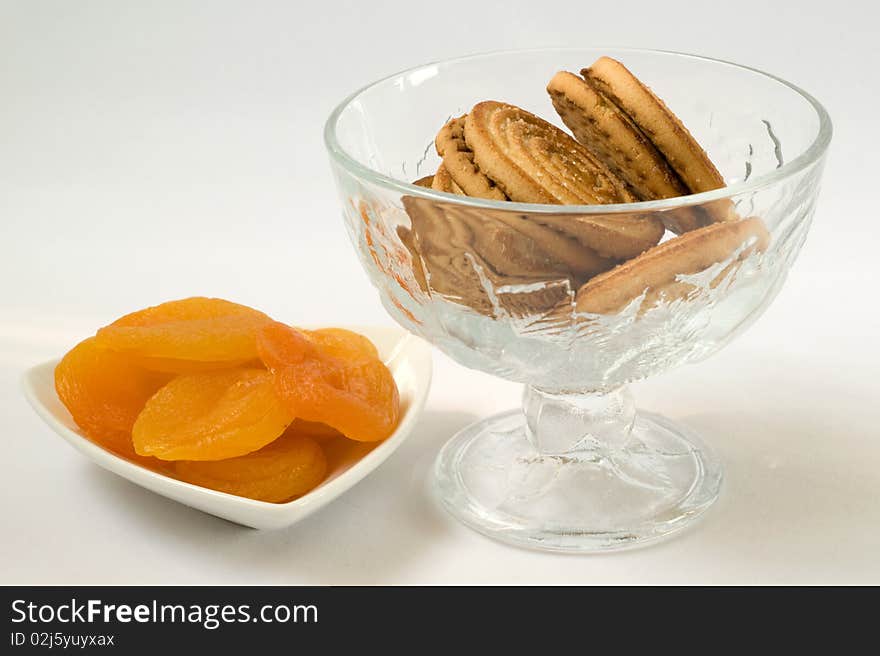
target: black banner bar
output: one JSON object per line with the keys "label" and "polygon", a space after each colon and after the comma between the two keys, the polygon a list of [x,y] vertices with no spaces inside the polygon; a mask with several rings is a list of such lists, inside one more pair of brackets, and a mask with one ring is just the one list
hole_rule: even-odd
{"label": "black banner bar", "polygon": [[835,618],[845,620],[847,642],[855,637],[858,627],[873,627],[876,621],[863,621],[877,605],[853,603],[863,596],[839,590],[728,588],[723,589],[531,587],[332,587],[1,587],[5,632],[0,638],[0,654],[39,653],[220,654],[291,653],[313,645],[321,655],[341,652],[333,647],[354,641],[364,647],[403,647],[415,635],[424,643],[402,651],[421,653],[445,644],[457,652],[473,653],[472,638],[489,639],[495,654],[502,643],[522,649],[529,645],[556,650],[569,641],[587,648],[596,640],[617,636],[627,654],[635,644],[674,645],[678,639],[699,640],[698,635],[710,629],[727,644],[743,639],[754,647],[758,635],[763,649],[770,636],[782,636],[787,642],[807,631],[817,647],[821,632],[834,626]]}

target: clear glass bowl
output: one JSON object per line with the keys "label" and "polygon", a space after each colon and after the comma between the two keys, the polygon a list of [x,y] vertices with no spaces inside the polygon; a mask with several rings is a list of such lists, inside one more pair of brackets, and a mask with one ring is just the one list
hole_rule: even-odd
{"label": "clear glass bowl", "polygon": [[[625,384],[710,355],[747,327],[774,299],[803,243],[810,226],[831,131],[829,116],[816,100],[790,83],[753,69],[701,57],[657,51],[583,48],[516,51],[473,56],[417,67],[373,83],[344,100],[328,119],[325,135],[350,237],[387,311],[406,329],[428,340],[460,363],[525,385],[523,407],[482,420],[458,433],[442,450],[436,462],[436,489],[447,510],[472,528],[506,542],[540,549],[585,552],[627,547],[664,536],[689,524],[717,498],[722,476],[720,463],[695,435],[661,416],[636,412]],[[726,188],[667,200],[615,205],[561,206],[493,201],[450,195],[410,183],[434,172],[440,161],[432,146],[435,133],[450,117],[464,114],[478,101],[490,99],[516,104],[563,128],[544,88],[556,70],[579,71],[604,54],[619,59],[663,98],[705,149],[726,180]],[[658,295],[649,289],[631,289],[618,306],[587,311],[576,295],[586,276],[547,256],[548,249],[520,227],[648,214],[663,218],[731,204],[739,217],[759,217],[769,234],[760,248],[753,237],[707,267],[674,272],[674,284]]]}

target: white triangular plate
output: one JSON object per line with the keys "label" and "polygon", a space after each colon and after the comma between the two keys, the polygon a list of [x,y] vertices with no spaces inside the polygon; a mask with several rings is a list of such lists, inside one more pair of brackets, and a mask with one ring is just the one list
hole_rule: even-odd
{"label": "white triangular plate", "polygon": [[358,443],[339,439],[329,446],[330,473],[325,481],[311,492],[290,502],[279,504],[258,501],[203,488],[154,472],[102,448],[85,437],[57,396],[54,387],[54,370],[58,360],[47,362],[32,368],[23,375],[23,387],[26,398],[47,425],[81,453],[102,467],[156,493],[211,514],[247,526],[260,529],[276,529],[292,525],[332,501],[364,478],[390,456],[411,433],[424,406],[430,385],[432,369],[431,349],[427,343],[396,327],[352,327],[375,342],[383,359],[392,371],[400,392],[402,414],[398,427],[390,437],[376,445]]}

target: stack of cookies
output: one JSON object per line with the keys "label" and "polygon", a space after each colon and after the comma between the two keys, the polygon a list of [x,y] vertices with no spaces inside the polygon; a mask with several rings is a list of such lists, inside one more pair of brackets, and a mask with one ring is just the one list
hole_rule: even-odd
{"label": "stack of cookies", "polygon": [[[575,289],[577,311],[612,315],[644,293],[643,311],[661,299],[683,298],[694,288],[680,280],[680,275],[700,272],[714,264],[766,248],[770,238],[760,219],[739,219],[728,199],[666,211],[577,215],[553,212],[551,208],[522,212],[409,196],[402,199],[413,226],[398,230],[402,240],[411,252],[419,284],[490,315],[499,305],[516,314],[544,313],[568,299]],[[621,204],[670,198],[722,188],[725,180],[684,125],[654,93],[619,62],[605,56],[578,74],[558,72],[546,87],[553,105],[571,134],[516,106],[494,101],[479,102],[466,115],[451,119],[438,133],[434,143],[442,161],[435,174],[414,183],[450,194],[490,200],[549,205],[584,205]],[[667,230],[676,235],[660,244]],[[550,281],[561,284],[541,286],[529,284]]]}

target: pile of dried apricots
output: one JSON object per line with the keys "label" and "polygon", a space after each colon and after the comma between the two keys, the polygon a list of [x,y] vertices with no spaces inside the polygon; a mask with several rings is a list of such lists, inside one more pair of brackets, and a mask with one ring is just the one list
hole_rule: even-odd
{"label": "pile of dried apricots", "polygon": [[204,487],[269,502],[285,502],[309,492],[324,479],[328,467],[321,440],[342,436],[365,443],[383,440],[395,430],[400,414],[397,385],[368,338],[345,329],[300,330],[275,321],[255,309],[220,299],[195,297],[166,303],[125,315],[70,350],[54,370],[57,394],[86,435],[101,446],[152,469]]}

